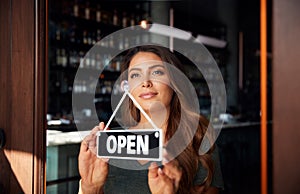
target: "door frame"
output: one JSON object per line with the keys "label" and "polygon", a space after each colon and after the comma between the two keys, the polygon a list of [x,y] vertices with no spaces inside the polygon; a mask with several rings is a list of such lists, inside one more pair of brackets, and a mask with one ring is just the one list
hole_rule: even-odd
{"label": "door frame", "polygon": [[24,0],[20,1],[16,0],[2,0],[0,6],[0,63],[0,85],[2,91],[0,97],[0,128],[4,128],[6,139],[6,144],[0,151],[0,169],[1,173],[0,184],[0,193],[45,193],[45,185],[46,129],[46,113],[48,68],[47,67],[47,16],[48,10],[47,6],[48,0]]}

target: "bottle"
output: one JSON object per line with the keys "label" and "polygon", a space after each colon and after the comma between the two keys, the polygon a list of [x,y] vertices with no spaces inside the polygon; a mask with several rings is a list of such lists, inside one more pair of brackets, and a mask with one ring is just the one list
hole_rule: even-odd
{"label": "bottle", "polygon": [[99,70],[103,68],[102,59],[101,55],[102,54],[98,53],[97,52],[95,61],[96,63],[96,69]]}
{"label": "bottle", "polygon": [[61,32],[59,28],[57,28],[56,33],[56,39],[57,41],[61,40]]}
{"label": "bottle", "polygon": [[113,36],[110,36],[109,41],[109,46],[110,48],[114,48],[114,40]]}
{"label": "bottle", "polygon": [[85,80],[83,80],[82,83],[82,93],[86,93],[87,91],[87,85]]}
{"label": "bottle", "polygon": [[76,83],[77,87],[77,93],[81,93],[82,91],[82,81],[80,80]]}
{"label": "bottle", "polygon": [[96,67],[96,60],[95,53],[92,53],[91,56],[90,60],[90,64],[92,69],[96,69],[95,65]]}
{"label": "bottle", "polygon": [[73,7],[73,13],[74,17],[78,17],[79,15],[79,6],[76,0]]}
{"label": "bottle", "polygon": [[92,45],[95,45],[96,43],[96,33],[94,31],[91,35],[92,43]]}
{"label": "bottle", "polygon": [[109,94],[113,93],[112,92],[112,83],[109,81],[105,81],[106,92]]}
{"label": "bottle", "polygon": [[120,34],[119,37],[119,46],[118,44],[119,50],[123,50],[124,46],[123,39],[123,34]]}
{"label": "bottle", "polygon": [[85,29],[83,32],[83,44],[88,44],[88,41],[87,32]]}
{"label": "bottle", "polygon": [[90,45],[92,45],[92,34],[90,33],[88,33],[87,39],[87,43]]}
{"label": "bottle", "polygon": [[119,60],[117,60],[116,63],[116,69],[114,70],[119,71],[120,71],[121,64]]}
{"label": "bottle", "polygon": [[74,68],[78,68],[78,67],[80,63],[80,59],[79,54],[75,49],[73,52],[73,63],[72,67]]}
{"label": "bottle", "polygon": [[90,68],[91,62],[90,58],[90,54],[88,53],[87,53],[85,59],[84,63],[85,61],[85,66],[86,68]]}
{"label": "bottle", "polygon": [[113,25],[117,26],[118,24],[118,19],[117,12],[118,11],[114,10],[113,19]]}
{"label": "bottle", "polygon": [[60,48],[56,48],[56,65],[59,66],[61,65],[61,52]]}
{"label": "bottle", "polygon": [[101,39],[101,31],[102,30],[98,29],[96,35],[96,40],[98,43]]}
{"label": "bottle", "polygon": [[97,7],[96,16],[96,20],[97,22],[101,22],[101,16],[102,18],[101,13],[101,7],[98,3]]}
{"label": "bottle", "polygon": [[130,26],[133,26],[131,27],[135,26],[134,14],[131,14],[130,22]]}
{"label": "bottle", "polygon": [[124,46],[125,49],[129,48],[129,41],[128,37],[125,37]]}
{"label": "bottle", "polygon": [[76,39],[76,35],[75,28],[76,30],[76,25],[75,24],[73,25],[72,26],[70,30],[70,34],[69,32],[70,36],[70,42],[75,43]]}
{"label": "bottle", "polygon": [[74,80],[73,88],[73,92],[76,93],[78,93],[78,81],[76,80]]}
{"label": "bottle", "polygon": [[83,61],[84,57],[84,53],[85,52],[81,51],[79,53],[79,61],[80,63],[79,68],[84,68],[85,66],[83,62],[85,61]]}
{"label": "bottle", "polygon": [[86,3],[85,12],[85,19],[88,20],[90,19],[90,11],[89,2]]}
{"label": "bottle", "polygon": [[65,67],[67,66],[67,57],[65,49],[61,49],[61,64],[64,68]]}
{"label": "bottle", "polygon": [[128,21],[127,16],[126,12],[123,12],[122,25],[123,28],[126,28],[127,26],[127,19]]}

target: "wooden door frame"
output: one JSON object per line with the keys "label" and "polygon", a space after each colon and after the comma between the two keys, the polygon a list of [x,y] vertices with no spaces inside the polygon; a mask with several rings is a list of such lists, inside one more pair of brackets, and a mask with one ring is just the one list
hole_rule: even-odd
{"label": "wooden door frame", "polygon": [[0,99],[0,128],[4,128],[6,135],[6,145],[0,151],[0,169],[1,173],[0,184],[0,192],[9,193],[45,193],[45,183],[46,129],[47,75],[47,15],[48,11],[47,6],[47,0],[24,0],[20,1],[16,0],[2,0],[0,6],[0,40],[1,44],[0,49],[0,85],[2,92]]}
{"label": "wooden door frame", "polygon": [[300,1],[296,0],[289,0],[285,1],[279,0],[273,0],[272,12],[272,38],[273,60],[272,64],[273,88],[273,140],[272,138],[273,160],[272,170],[273,178],[273,194],[290,193],[300,193],[299,181],[300,177],[300,169],[296,167],[300,164],[299,145],[300,145],[299,140],[300,134],[299,125],[300,105],[299,101],[300,91],[300,78],[299,74],[300,70],[300,62],[299,53],[300,49],[299,38],[300,29],[299,20],[300,14],[299,10],[300,6]]}
{"label": "wooden door frame", "polygon": [[33,146],[34,150],[33,179],[33,183],[34,187],[33,189],[34,193],[46,193],[46,135],[47,123],[46,116],[47,112],[48,80],[48,0],[35,0],[36,6],[35,12],[36,16],[35,39],[35,58],[36,56],[35,65],[35,97],[34,95],[35,100],[34,121],[34,142]]}

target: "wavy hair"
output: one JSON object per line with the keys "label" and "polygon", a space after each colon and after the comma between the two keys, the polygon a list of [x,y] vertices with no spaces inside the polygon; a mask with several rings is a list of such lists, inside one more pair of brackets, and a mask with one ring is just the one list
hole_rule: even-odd
{"label": "wavy hair", "polygon": [[[182,169],[182,175],[177,194],[178,193],[193,193],[193,181],[200,163],[207,171],[207,176],[202,184],[205,192],[211,184],[214,168],[211,156],[212,147],[210,151],[203,155],[199,155],[198,151],[205,133],[207,130],[209,122],[204,117],[193,111],[188,102],[188,96],[182,94],[183,100],[179,100],[178,93],[180,96],[179,80],[174,79],[173,74],[169,72],[173,70],[167,67],[169,74],[171,86],[175,91],[172,98],[170,108],[172,115],[168,117],[166,134],[165,139],[170,140],[177,130],[179,126],[184,128],[182,135],[189,136],[192,141],[188,143],[187,147],[176,157]],[[162,61],[175,66],[177,68],[182,71],[182,65],[183,65],[174,52],[172,52],[167,48],[155,45],[147,45],[143,46],[139,46],[129,49],[125,56],[121,71],[125,73],[129,66],[131,60],[138,52],[150,52],[155,54],[160,57]],[[131,100],[128,100],[131,117],[126,109],[124,114],[127,125],[134,126],[140,121],[140,112],[134,105]],[[194,118],[198,123],[197,129],[192,129],[189,123],[193,121]],[[172,149],[167,149],[168,153],[172,153]],[[123,74],[124,77],[128,76],[127,74]]]}

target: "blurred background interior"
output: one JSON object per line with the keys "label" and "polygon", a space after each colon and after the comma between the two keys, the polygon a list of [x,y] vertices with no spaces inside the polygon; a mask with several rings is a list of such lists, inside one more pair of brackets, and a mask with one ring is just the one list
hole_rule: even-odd
{"label": "blurred background interior", "polygon": [[[48,108],[47,165],[47,193],[75,193],[78,188],[77,156],[79,147],[80,137],[72,131],[77,131],[72,112],[72,95],[93,95],[98,118],[102,121],[107,121],[112,113],[111,104],[111,95],[117,95],[114,85],[120,74],[120,61],[116,60],[110,61],[110,49],[120,49],[127,48],[130,42],[149,37],[138,37],[134,40],[122,37],[117,41],[103,38],[116,31],[126,27],[138,25],[143,21],[168,25],[190,32],[196,39],[199,35],[215,39],[218,43],[214,44],[207,42],[203,43],[214,58],[222,73],[225,84],[227,96],[226,115],[217,119],[223,119],[225,124],[217,142],[220,150],[221,162],[225,185],[224,194],[243,193],[260,193],[260,138],[259,134],[260,126],[260,22],[260,0],[244,1],[232,0],[228,1],[216,0],[206,0],[194,1],[190,0],[174,1],[105,1],[91,0],[87,1],[79,0],[49,0],[49,50],[48,54],[49,64]],[[210,119],[211,109],[211,100],[209,91],[204,78],[187,64],[186,74],[194,85],[199,98],[201,113]],[[94,95],[93,88],[84,80],[74,80],[77,69],[82,67],[88,72],[96,71],[107,63],[107,65],[101,74]],[[86,56],[87,51],[93,47],[99,41],[98,46],[106,48],[108,52],[102,56],[96,55]],[[88,121],[91,116],[91,110],[78,106],[82,115],[82,120]],[[86,58],[79,67],[82,57]],[[272,120],[270,116],[268,120],[270,125]],[[271,91],[271,84],[267,86]],[[267,70],[270,76],[271,69]]]}
{"label": "blurred background interior", "polygon": [[[297,167],[300,161],[298,120],[300,115],[299,92],[299,45],[298,36],[300,32],[298,21],[300,4],[298,0],[149,0],[47,0],[41,1],[21,0],[3,0],[0,4],[0,42],[0,82],[1,86],[0,109],[0,193],[77,193],[79,177],[77,159],[82,138],[78,132],[78,119],[85,124],[87,130],[94,126],[93,119],[96,113],[97,119],[107,122],[112,113],[111,96],[120,96],[121,92],[116,81],[120,75],[122,54],[112,60],[111,53],[126,48],[133,43],[138,44],[146,40],[161,40],[156,36],[138,34],[132,38],[121,36],[112,38],[107,36],[124,28],[139,26],[145,31],[150,30],[142,27],[141,22],[167,25],[189,32],[194,38],[202,43],[214,59],[223,77],[227,96],[226,103],[226,113],[219,115],[212,115],[212,104],[217,105],[222,101],[217,100],[212,102],[207,83],[202,74],[190,61],[183,57],[185,74],[193,85],[198,96],[201,114],[214,121],[224,121],[223,128],[216,142],[219,150],[224,183],[222,194],[291,193],[300,193],[299,186],[300,173]],[[94,75],[89,78],[74,77],[79,69],[87,75]],[[74,98],[83,100],[80,106],[73,107],[71,102]],[[87,52],[94,47],[104,51],[101,55]],[[177,42],[170,39],[162,39],[165,44],[174,44],[175,50]],[[261,13],[267,13],[266,25],[262,25]],[[86,107],[87,98],[91,101],[96,111]],[[194,50],[187,50],[185,54],[191,54],[200,63]],[[97,81],[96,87],[90,83],[96,74]],[[267,78],[263,90],[261,86],[261,78]],[[261,94],[267,94],[265,103],[261,98]],[[110,127],[118,127],[118,123],[113,121]],[[263,64],[267,67],[265,72],[260,71]],[[267,41],[266,49],[260,44]],[[261,6],[261,2],[267,2],[265,8]],[[76,111],[77,118],[73,119]]]}

